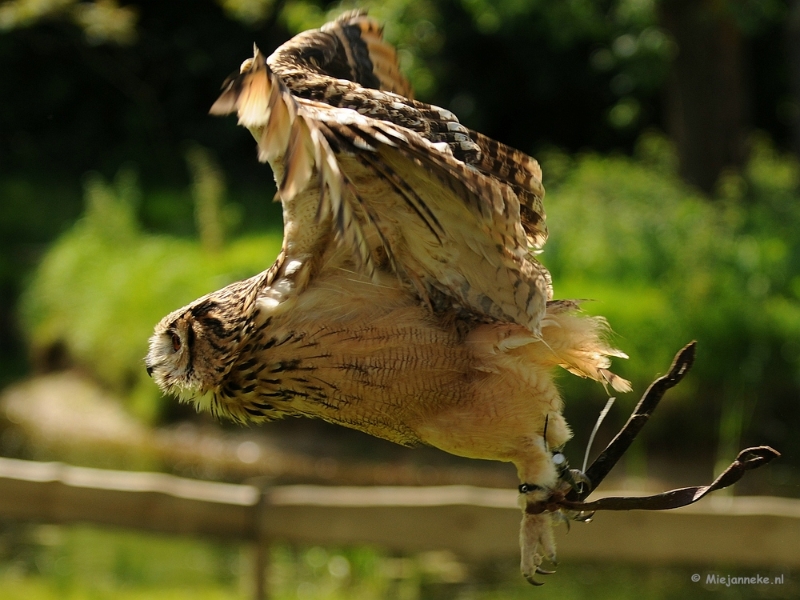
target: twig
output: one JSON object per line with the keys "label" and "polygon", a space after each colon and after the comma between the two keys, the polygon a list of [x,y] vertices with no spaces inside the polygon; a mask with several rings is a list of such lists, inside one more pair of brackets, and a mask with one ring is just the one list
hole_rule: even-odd
{"label": "twig", "polygon": [[591,488],[584,486],[580,491],[574,490],[566,497],[571,501],[579,501],[584,499],[600,484],[633,442],[650,417],[665,393],[681,381],[691,368],[695,358],[696,342],[694,341],[687,345],[677,354],[667,375],[660,377],[651,384],[639,402],[625,425],[587,470],[585,474],[591,483]]}
{"label": "twig", "polygon": [[[530,514],[563,510],[587,514],[599,510],[659,510],[676,508],[694,503],[713,491],[725,488],[739,481],[746,471],[757,468],[780,456],[776,450],[767,446],[752,447],[741,451],[734,462],[710,485],[682,488],[651,496],[637,497],[609,497],[590,502],[583,501],[603,480],[629,447],[649,419],[666,391],[681,381],[691,368],[695,357],[696,342],[691,342],[677,354],[668,373],[652,383],[639,402],[625,425],[587,470],[584,476],[591,484],[572,488],[568,493],[556,492],[547,500],[526,505],[526,512]],[[578,519],[587,519],[578,515]]]}

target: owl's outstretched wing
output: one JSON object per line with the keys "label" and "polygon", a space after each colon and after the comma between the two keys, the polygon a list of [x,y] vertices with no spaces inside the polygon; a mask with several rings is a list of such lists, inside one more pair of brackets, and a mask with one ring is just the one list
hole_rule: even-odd
{"label": "owl's outstretched wing", "polygon": [[463,127],[451,112],[407,98],[410,88],[400,74],[393,49],[380,39],[380,29],[362,13],[350,13],[318,29],[297,35],[266,60],[258,50],[228,85],[210,111],[215,114],[238,113],[239,123],[250,129],[258,143],[260,159],[272,165],[284,211],[284,247],[287,265],[302,265],[306,282],[313,275],[315,259],[334,237],[354,252],[358,266],[369,272],[386,264],[434,307],[450,302],[478,315],[523,325],[536,333],[550,295],[549,273],[530,254],[546,241],[540,169],[534,159]]}

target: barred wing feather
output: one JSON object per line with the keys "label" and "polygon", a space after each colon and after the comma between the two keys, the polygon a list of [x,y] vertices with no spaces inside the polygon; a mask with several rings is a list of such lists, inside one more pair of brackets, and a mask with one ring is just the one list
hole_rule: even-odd
{"label": "barred wing feather", "polygon": [[[550,292],[549,273],[530,255],[530,249],[540,247],[546,238],[540,172],[534,159],[464,128],[449,111],[405,98],[393,92],[360,87],[356,82],[334,78],[320,71],[319,64],[327,64],[313,45],[315,39],[331,42],[324,29],[302,34],[302,45],[294,38],[267,60],[256,48],[254,57],[243,64],[241,74],[230,82],[210,111],[214,114],[238,113],[239,123],[250,129],[258,143],[260,160],[270,163],[275,172],[285,217],[284,251],[288,260],[312,257],[332,234],[343,244],[352,249],[357,267],[373,273],[383,255],[392,269],[433,307],[441,296],[476,315],[521,324],[537,334]],[[397,63],[385,58],[380,68],[385,85],[402,90],[402,82],[387,65]],[[314,59],[318,72],[304,68],[297,47]],[[377,36],[362,15],[357,15],[358,30]],[[344,97],[349,93],[348,106],[336,106]],[[350,76],[369,81],[363,71]],[[335,69],[342,71],[343,58]]]}

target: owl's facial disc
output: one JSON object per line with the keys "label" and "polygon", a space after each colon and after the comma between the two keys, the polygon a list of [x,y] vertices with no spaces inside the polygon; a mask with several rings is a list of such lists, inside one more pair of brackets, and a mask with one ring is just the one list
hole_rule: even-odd
{"label": "owl's facial disc", "polygon": [[193,375],[193,356],[195,337],[195,333],[190,315],[185,314],[175,317],[174,314],[164,319],[156,328],[154,335],[150,339],[148,355],[145,360],[147,371],[153,378],[163,392],[173,394],[180,394],[202,392],[200,384]]}
{"label": "owl's facial disc", "polygon": [[256,292],[261,288],[264,276],[260,274],[247,280],[236,282],[205,296],[166,316],[157,325],[149,343],[149,351],[145,361],[147,371],[164,393],[178,396],[181,400],[192,401],[202,408],[203,398],[216,393],[235,361],[254,310]]}

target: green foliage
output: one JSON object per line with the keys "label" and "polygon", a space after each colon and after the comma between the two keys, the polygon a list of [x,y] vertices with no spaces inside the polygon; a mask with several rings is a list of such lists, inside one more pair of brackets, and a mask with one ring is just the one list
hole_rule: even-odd
{"label": "green foliage", "polygon": [[[218,288],[261,271],[271,263],[280,246],[280,235],[270,235],[240,239],[225,247],[205,248],[193,241],[146,234],[140,230],[135,216],[139,193],[131,171],[122,171],[111,185],[97,176],[89,177],[86,186],[86,211],[82,219],[52,246],[36,272],[21,301],[21,316],[34,354],[44,361],[56,348],[67,354],[70,361],[95,375],[98,379],[129,399],[132,411],[150,421],[158,417],[160,404],[158,392],[144,371],[142,360],[147,351],[147,341],[155,323],[168,312]],[[212,211],[203,218],[207,221],[216,214]]]}
{"label": "green foliage", "polygon": [[62,18],[73,22],[82,30],[88,43],[94,45],[107,43],[130,44],[136,40],[137,11],[129,6],[121,7],[116,0],[97,0],[93,2],[79,2],[75,0],[10,0],[0,5],[0,31],[30,26],[44,19]]}
{"label": "green foliage", "polygon": [[192,192],[195,208],[195,221],[201,245],[205,250],[211,253],[219,252],[224,244],[226,231],[233,222],[238,219],[238,215],[232,206],[223,206],[226,191],[224,178],[218,166],[208,151],[204,148],[195,144],[188,149],[186,156],[193,178]]}
{"label": "green foliage", "polygon": [[[386,25],[386,38],[398,46],[401,65],[421,99],[453,110],[468,125],[525,151],[548,144],[571,148],[629,148],[644,128],[663,124],[663,87],[676,44],[659,24],[657,0],[458,0],[450,3],[427,0],[285,0],[207,0],[192,3],[192,10],[177,9],[167,2],[44,0],[8,0],[0,4],[0,70],[18,84],[0,91],[0,126],[9,142],[0,146],[0,161],[8,170],[35,180],[39,168],[65,182],[91,168],[110,175],[127,159],[138,163],[147,186],[186,184],[180,159],[185,139],[196,139],[215,148],[237,187],[250,186],[257,177],[252,170],[252,144],[244,141],[243,132],[205,114],[222,79],[247,56],[254,40],[267,55],[290,35],[318,25],[347,9],[361,6]],[[742,34],[761,49],[753,55],[753,120],[786,143],[793,116],[786,55],[775,41],[789,20],[785,4],[779,0],[707,2],[717,11],[733,12]],[[28,77],[31,62],[37,64],[37,77]]]}
{"label": "green foliage", "polygon": [[347,1],[333,4],[310,0],[289,0],[281,12],[281,18],[288,30],[294,33],[320,26],[327,21],[335,18],[348,9],[363,8],[368,10],[370,15],[385,25],[385,38],[397,47],[402,71],[408,78],[419,97],[429,97],[436,89],[436,78],[434,73],[424,60],[424,56],[435,54],[441,50],[443,42],[442,27],[442,14],[435,2],[428,0],[383,0]]}
{"label": "green foliage", "polygon": [[789,410],[800,386],[800,290],[800,203],[798,199],[799,168],[796,159],[778,155],[763,138],[755,140],[752,159],[744,177],[731,175],[721,184],[720,197],[712,203],[684,185],[671,168],[675,161],[667,143],[651,134],[640,142],[639,159],[585,155],[571,163],[567,157],[554,152],[544,157],[545,184],[551,163],[560,180],[549,186],[546,204],[551,237],[542,258],[552,272],[557,297],[597,298],[584,308],[605,315],[618,335],[617,344],[633,358],[619,367],[639,391],[668,366],[674,353],[692,338],[699,341],[699,357],[691,378],[670,394],[688,399],[702,393],[707,398],[702,406],[683,406],[694,414],[694,427],[703,428],[703,421],[720,422],[720,447],[727,460],[739,444],[740,432],[756,409],[766,422]]}
{"label": "green foliage", "polygon": [[63,528],[54,525],[3,532],[5,559],[0,567],[0,594],[5,599],[24,600],[111,598],[125,600],[153,599],[162,600],[231,600],[242,597],[237,591],[240,565],[240,550],[233,544],[213,544],[194,540],[85,527]]}
{"label": "green foliage", "polygon": [[[284,8],[281,15],[289,31],[297,32],[320,25],[348,8],[358,7],[367,8],[370,14],[386,24],[386,36],[400,51],[401,65],[420,97],[429,98],[438,92],[436,81],[448,78],[446,72],[437,72],[428,64],[445,46],[451,15],[463,11],[468,16],[477,36],[492,37],[513,45],[521,30],[527,30],[529,36],[535,26],[536,37],[545,36],[538,42],[563,52],[590,42],[594,48],[588,60],[591,71],[612,74],[610,90],[617,98],[608,111],[608,122],[614,129],[629,129],[642,121],[641,95],[648,96],[664,82],[669,62],[675,51],[673,42],[657,25],[655,3],[651,0],[618,0],[607,4],[586,0],[566,0],[559,2],[536,0],[462,0],[453,7],[426,0],[395,0],[331,3],[318,0],[290,0]],[[518,52],[525,54],[527,50],[519,48]]]}
{"label": "green foliage", "polygon": [[[6,560],[0,564],[0,595],[6,600],[241,600],[252,597],[253,577],[250,549],[232,544],[80,526],[43,526],[18,529],[16,544],[8,545]],[[471,563],[468,568],[447,552],[428,552],[400,557],[372,548],[289,547],[273,544],[267,578],[269,597],[278,600],[357,600],[463,598],[478,600],[529,600],[533,593],[530,585],[520,577],[515,559],[509,557],[490,563]],[[693,574],[717,573],[736,577],[756,574],[751,570],[721,565],[660,566],[623,564],[606,561],[589,563],[566,560],[559,565],[557,575],[546,579],[548,597],[570,600],[593,598],[600,600],[671,599],[797,598],[798,584],[787,575],[784,585],[724,587],[692,582]],[[760,569],[759,574],[770,577],[784,574],[780,567]]]}
{"label": "green foliage", "polygon": [[270,16],[274,10],[275,0],[217,0],[218,4],[222,5],[226,13],[232,18],[254,25],[260,24]]}

